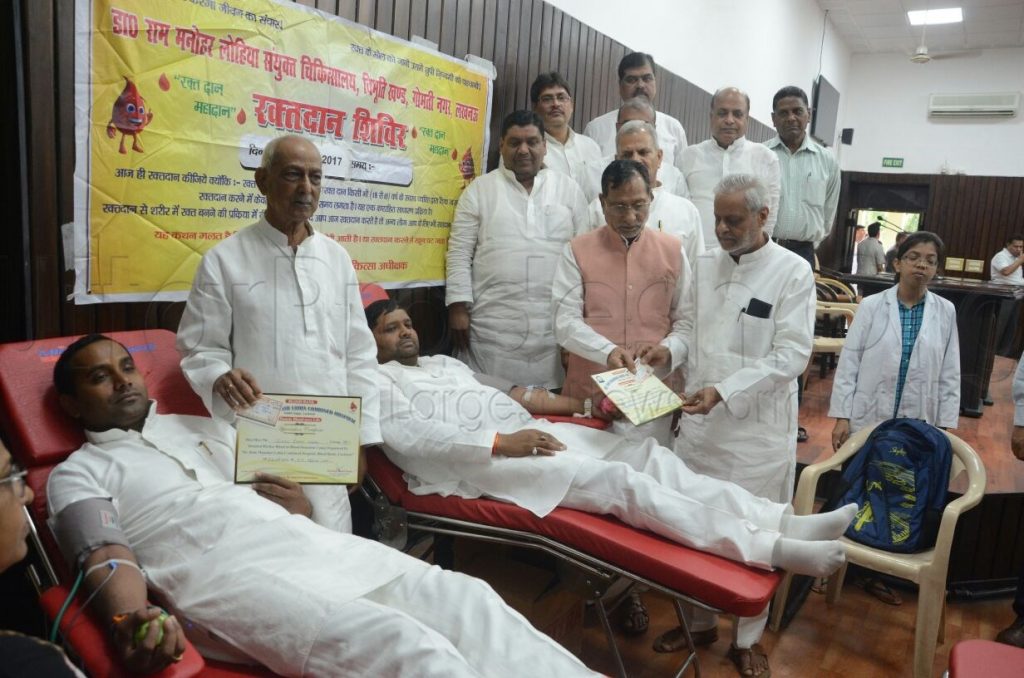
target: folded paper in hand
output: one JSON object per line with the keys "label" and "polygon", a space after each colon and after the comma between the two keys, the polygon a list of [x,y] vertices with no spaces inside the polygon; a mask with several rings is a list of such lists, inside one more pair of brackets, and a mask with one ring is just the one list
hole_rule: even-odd
{"label": "folded paper in hand", "polygon": [[668,387],[645,365],[638,365],[635,375],[625,367],[593,375],[592,378],[601,390],[634,425],[640,425],[674,411],[683,405],[681,398]]}

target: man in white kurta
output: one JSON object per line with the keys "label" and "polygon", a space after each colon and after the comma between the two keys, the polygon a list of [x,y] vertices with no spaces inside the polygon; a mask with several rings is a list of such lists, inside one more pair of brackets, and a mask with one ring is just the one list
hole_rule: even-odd
{"label": "man in white kurta", "polygon": [[700,211],[706,248],[715,247],[714,188],[725,175],[740,173],[755,175],[764,183],[769,193],[769,212],[766,230],[771,238],[777,216],[781,185],[779,161],[774,152],[762,145],[748,141],[745,137],[749,111],[749,99],[746,94],[734,88],[724,88],[714,94],[710,115],[711,139],[689,147],[683,153],[680,168],[684,174],[690,193],[689,197]]}
{"label": "man in white kurta", "polygon": [[773,236],[778,243],[803,257],[813,269],[815,250],[831,231],[835,220],[840,190],[840,173],[837,161],[829,150],[812,139],[806,129],[812,115],[806,93],[798,87],[790,86],[779,90],[774,97],[772,120],[778,135],[765,143],[766,147],[775,152],[780,163],[781,187],[778,216]]}
{"label": "man in white kurta", "polygon": [[425,676],[594,675],[569,653],[530,626],[483,582],[429,565],[378,543],[330,529],[335,521],[311,520],[259,495],[252,488],[233,483],[235,431],[225,423],[203,417],[158,414],[129,355],[121,345],[104,338],[81,348],[69,347],[73,386],[61,399],[86,427],[87,443],[53,471],[48,482],[49,512],[59,523],[63,509],[80,501],[110,498],[129,546],[101,546],[91,553],[82,568],[109,556],[102,549],[115,548],[122,559],[133,560],[146,572],[144,585],[133,568],[123,566],[100,591],[96,605],[125,613],[145,604],[146,584],[177,619],[203,654],[232,661],[258,662],[280,675]]}
{"label": "man in white kurta", "polygon": [[[705,251],[705,247],[699,212],[692,202],[671,192],[658,179],[667,167],[663,162],[663,152],[658,146],[653,126],[638,120],[624,123],[616,135],[616,160],[635,160],[646,166],[652,183],[652,197],[646,221],[646,227],[678,237],[682,243],[689,263]],[[589,219],[591,229],[597,229],[606,224],[604,211],[599,196],[589,204]]]}
{"label": "man in white kurta", "polygon": [[[618,81],[620,96],[623,101],[636,97],[643,97],[653,106],[657,91],[654,58],[649,54],[634,52],[623,57],[618,66]],[[669,114],[660,111],[656,113],[659,146],[664,152],[664,162],[682,169],[681,162],[682,152],[688,145],[685,131],[681,123]],[[590,121],[584,129],[584,134],[593,139],[600,145],[604,157],[611,158],[615,153],[615,138],[618,109],[614,109]]]}
{"label": "man in white kurta", "polygon": [[564,376],[559,351],[554,338],[549,309],[552,279],[555,265],[565,243],[587,228],[587,208],[583,193],[569,175],[541,168],[546,149],[543,121],[532,111],[515,111],[504,120],[500,147],[502,163],[497,169],[473,181],[458,200],[447,251],[446,297],[450,326],[457,353],[473,370],[531,385],[559,388]]}
{"label": "man in white kurta", "polygon": [[[200,264],[178,329],[177,342],[184,374],[213,417],[233,421],[234,409],[253,403],[258,392],[356,396],[362,398],[361,444],[370,445],[380,443],[373,339],[365,324],[356,276],[348,253],[336,242],[314,230],[310,222],[318,204],[321,178],[321,157],[315,146],[299,136],[284,136],[264,153],[265,166],[256,171],[256,183],[268,200],[264,219],[243,229],[207,252]],[[309,493],[315,507],[339,514],[346,525],[350,524],[348,496],[343,488],[310,487]]]}
{"label": "man in white kurta", "polygon": [[584,135],[576,133],[569,124],[575,109],[570,86],[558,72],[541,73],[531,85],[530,94],[533,111],[542,118],[545,128],[546,153],[544,157],[544,167],[570,176],[578,185],[588,200],[595,199],[600,190],[599,183],[594,177],[599,175],[606,163],[600,148],[594,140]]}
{"label": "man in white kurta", "polygon": [[[684,318],[684,353],[687,397],[674,449],[695,472],[737,483],[754,494],[777,501],[789,501],[794,484],[797,416],[797,378],[804,370],[812,351],[815,298],[813,272],[800,257],[770,241],[765,230],[770,195],[760,180],[750,175],[731,175],[715,189],[716,239],[720,246],[698,257],[694,263],[690,305],[695,311]],[[739,622],[735,643],[741,650],[751,648],[763,631],[765,616]],[[695,616],[695,631],[711,629],[715,619]]]}
{"label": "man in white kurta", "polygon": [[1018,358],[1014,351],[1014,342],[1019,321],[1020,298],[1024,295],[1024,246],[1024,239],[1014,233],[1007,238],[1004,248],[994,255],[990,263],[990,279],[995,283],[1011,285],[1015,287],[1015,298],[1001,301],[997,315],[996,332],[996,354],[1005,357]]}
{"label": "man in white kurta", "polygon": [[[800,538],[790,531],[796,521],[806,521],[807,517],[788,516],[787,504],[758,498],[734,484],[693,474],[671,451],[646,438],[641,444],[598,429],[534,419],[518,400],[478,380],[465,364],[446,356],[419,357],[418,337],[405,310],[393,305],[366,309],[377,343],[381,374],[382,429],[386,456],[406,472],[410,490],[416,494],[436,494],[475,498],[485,496],[519,505],[542,518],[558,506],[611,515],[631,525],[645,529],[692,547],[762,568],[774,565],[819,571],[837,567],[844,557],[833,552],[835,529],[845,529],[853,515],[850,506],[829,514]],[[793,545],[803,554],[783,565],[785,554]]]}

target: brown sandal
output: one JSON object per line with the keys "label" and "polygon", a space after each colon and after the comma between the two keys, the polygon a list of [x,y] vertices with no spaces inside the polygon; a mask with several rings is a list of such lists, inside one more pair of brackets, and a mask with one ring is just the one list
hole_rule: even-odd
{"label": "brown sandal", "polygon": [[[665,653],[676,652],[689,649],[686,637],[681,626],[677,626],[663,633],[656,638],[652,646],[654,652]],[[717,626],[701,631],[691,632],[691,637],[695,646],[702,647],[710,645],[718,639]]]}
{"label": "brown sandal", "polygon": [[622,605],[623,609],[621,615],[619,625],[621,631],[628,636],[637,636],[641,635],[647,631],[649,627],[649,614],[646,606],[638,593],[632,591]]}
{"label": "brown sandal", "polygon": [[[749,649],[741,648],[731,645],[727,655],[736,667],[740,675],[746,678],[770,678],[771,674],[767,656],[760,644],[755,643]],[[761,672],[757,672],[757,666],[762,666]]]}

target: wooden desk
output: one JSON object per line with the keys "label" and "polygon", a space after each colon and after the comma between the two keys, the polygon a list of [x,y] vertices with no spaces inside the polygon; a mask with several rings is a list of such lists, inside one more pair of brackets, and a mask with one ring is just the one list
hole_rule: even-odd
{"label": "wooden desk", "polygon": [[[941,277],[937,276],[929,286],[929,290],[951,301],[956,306],[961,368],[961,413],[966,416],[979,417],[983,414],[983,400],[987,391],[995,347],[995,324],[1000,303],[1004,300],[1014,298],[1013,288],[1008,286],[964,279]],[[882,273],[877,276],[867,276],[843,274],[841,279],[848,284],[856,284],[862,296],[867,296],[886,290],[895,283],[893,273]]]}

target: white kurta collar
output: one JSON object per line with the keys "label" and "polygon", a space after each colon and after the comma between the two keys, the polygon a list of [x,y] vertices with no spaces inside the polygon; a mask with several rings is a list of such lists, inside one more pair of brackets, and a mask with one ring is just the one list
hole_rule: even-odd
{"label": "white kurta collar", "polygon": [[534,178],[533,186],[530,192],[528,192],[517,179],[514,172],[506,167],[502,159],[496,171],[500,172],[513,187],[525,193],[530,193],[539,188],[542,183],[544,177],[549,170],[542,167]]}
{"label": "white kurta collar", "polygon": [[[128,429],[112,428],[105,431],[92,431],[87,429],[84,431],[86,439],[91,443],[99,445],[132,438],[144,437],[140,432]],[[149,400],[149,407],[143,429],[143,434],[148,429],[155,425],[156,404],[156,400]]]}
{"label": "white kurta collar", "polygon": [[[286,235],[269,223],[265,215],[256,223],[254,228],[263,236],[279,247],[284,248],[289,247],[288,238]],[[305,225],[308,230],[308,235],[298,246],[301,247],[315,237],[317,233],[308,220]]]}
{"label": "white kurta collar", "polygon": [[737,155],[743,152],[746,142],[745,136],[737,139],[728,147],[723,149],[715,139],[713,138],[709,140],[712,146],[718,153],[732,155]]}
{"label": "white kurta collar", "polygon": [[[745,266],[750,265],[755,265],[763,262],[772,256],[774,249],[779,246],[769,239],[767,243],[759,249],[752,252],[741,255],[737,264]],[[730,260],[732,257],[726,253]]]}

